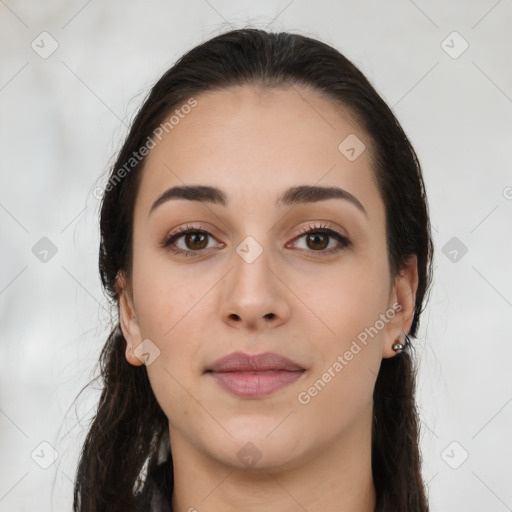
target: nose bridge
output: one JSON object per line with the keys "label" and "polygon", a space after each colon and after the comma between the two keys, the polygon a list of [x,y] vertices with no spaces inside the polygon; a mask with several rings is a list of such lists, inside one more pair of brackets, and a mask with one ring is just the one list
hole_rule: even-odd
{"label": "nose bridge", "polygon": [[271,241],[261,228],[257,233],[253,230],[251,235],[246,235],[236,247],[232,256],[234,268],[232,277],[237,287],[250,293],[259,293],[263,287],[270,287],[274,288],[272,281],[271,263],[273,259],[271,255]]}
{"label": "nose bridge", "polygon": [[247,325],[256,325],[271,320],[277,323],[285,320],[289,313],[289,306],[282,285],[279,281],[275,267],[276,258],[272,254],[273,243],[267,229],[260,222],[257,229],[249,230],[240,243],[235,247],[231,258],[232,270],[227,276],[227,285],[223,295],[222,314],[225,322],[230,322],[234,320]]}
{"label": "nose bridge", "polygon": [[[235,253],[233,256],[235,265],[240,265],[240,271],[244,270],[242,263],[251,266],[257,263],[256,270],[252,269],[249,273],[269,271],[268,266],[273,258],[272,253],[273,246],[271,226],[272,219],[268,214],[269,210],[259,203],[257,198],[248,199],[245,206],[240,205],[240,214],[238,218],[239,223],[237,232],[241,238],[240,242],[235,246]],[[238,261],[237,257],[242,261]]]}

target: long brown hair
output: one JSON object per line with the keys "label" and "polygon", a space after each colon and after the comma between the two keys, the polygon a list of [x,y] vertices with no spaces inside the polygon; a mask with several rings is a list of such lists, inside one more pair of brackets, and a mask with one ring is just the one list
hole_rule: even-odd
{"label": "long brown hair", "polygon": [[[414,317],[409,336],[416,337],[420,317],[430,285],[433,249],[425,190],[420,165],[414,150],[395,116],[364,75],[341,53],[327,44],[305,36],[287,33],[270,33],[259,29],[247,28],[223,33],[195,47],[180,58],[155,84],[138,112],[110,173],[101,203],[99,266],[102,283],[119,314],[119,299],[115,286],[116,277],[120,271],[130,277],[132,257],[132,229],[134,205],[145,158],[132,158],[148,141],[158,127],[176,108],[204,92],[245,84],[271,88],[305,86],[326,96],[355,118],[374,145],[373,170],[385,205],[388,254],[392,278],[404,268],[408,255],[417,255],[419,284],[417,290]],[[126,342],[120,329],[117,316],[115,324],[100,355],[99,362],[103,388],[97,411],[81,451],[74,489],[74,508],[76,512],[131,511],[136,501],[136,491],[144,484],[144,475],[155,470],[164,452],[169,452],[168,420],[156,400],[150,385],[145,366],[134,367],[125,360]],[[408,349],[391,358],[383,359],[375,386],[372,443],[372,469],[377,497],[377,512],[427,512],[428,505],[422,477],[419,444],[419,419],[415,404],[416,368]]]}

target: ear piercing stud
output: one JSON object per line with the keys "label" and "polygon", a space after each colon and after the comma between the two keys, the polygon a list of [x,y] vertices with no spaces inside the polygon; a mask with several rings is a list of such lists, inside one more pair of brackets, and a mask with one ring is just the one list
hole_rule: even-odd
{"label": "ear piercing stud", "polygon": [[410,340],[407,334],[403,333],[403,343],[399,342],[394,344],[393,345],[392,347],[394,351],[399,352],[405,350],[410,344]]}

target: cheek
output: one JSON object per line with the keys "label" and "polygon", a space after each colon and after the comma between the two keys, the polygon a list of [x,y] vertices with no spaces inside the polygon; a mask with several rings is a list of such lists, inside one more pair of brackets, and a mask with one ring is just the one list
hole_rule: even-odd
{"label": "cheek", "polygon": [[163,340],[171,337],[173,332],[179,328],[180,321],[193,306],[199,301],[201,294],[197,284],[197,277],[194,282],[177,268],[171,271],[171,267],[160,255],[155,252],[141,250],[134,261],[133,282],[135,302],[139,324],[143,336]]}
{"label": "cheek", "polygon": [[195,385],[196,373],[200,369],[198,364],[202,340],[200,326],[195,321],[202,305],[200,299],[205,293],[178,272],[152,265],[147,259],[145,264],[140,258],[138,274],[134,271],[133,281],[138,320],[142,338],[148,338],[154,342],[160,351],[159,357],[147,367],[148,375],[156,399],[169,418],[179,417],[186,421],[188,414],[197,414],[191,401],[188,390]]}
{"label": "cheek", "polygon": [[349,337],[355,336],[364,328],[374,324],[387,305],[388,287],[388,281],[385,266],[377,264],[368,259],[361,258],[357,262],[355,257],[349,261],[321,272],[317,272],[314,277],[301,283],[298,294],[316,315],[317,319],[322,321],[326,328],[325,333],[330,333],[333,340],[338,340],[342,344]]}
{"label": "cheek", "polygon": [[136,302],[137,317],[142,339],[149,339],[158,347],[159,355],[147,368],[148,376],[157,401],[169,417],[175,414],[186,414],[189,404],[189,398],[185,390],[193,384],[190,366],[197,358],[197,354],[200,348],[196,341],[200,339],[191,329],[189,319],[194,298],[178,280],[170,278],[150,264],[140,266],[141,271],[133,276],[134,294]]}
{"label": "cheek", "polygon": [[354,266],[332,274],[321,292],[309,295],[309,302],[329,329],[322,327],[321,334],[313,335],[311,324],[304,329],[309,329],[311,337],[311,351],[319,356],[318,363],[310,378],[301,388],[304,410],[308,418],[322,417],[322,422],[340,428],[346,427],[368,408],[372,403],[374,386],[382,358],[381,333],[371,336],[367,334],[367,329],[374,325],[385,310],[387,293],[387,276],[377,276],[379,269],[366,264],[360,268]]}
{"label": "cheek", "polygon": [[[360,411],[371,404],[374,386],[382,358],[382,329],[377,332],[371,330],[386,309],[389,289],[385,265],[372,263],[372,261],[361,259],[351,265],[342,266],[335,272],[330,272],[328,276],[316,276],[318,284],[323,283],[322,287],[315,288],[315,293],[309,292],[308,303],[329,329],[322,327],[320,335],[311,337],[311,350],[319,354],[319,363],[316,370],[303,389],[311,399],[311,411],[318,409],[318,414],[327,415],[332,422],[349,421],[355,411]],[[341,415],[337,406],[351,413]]]}

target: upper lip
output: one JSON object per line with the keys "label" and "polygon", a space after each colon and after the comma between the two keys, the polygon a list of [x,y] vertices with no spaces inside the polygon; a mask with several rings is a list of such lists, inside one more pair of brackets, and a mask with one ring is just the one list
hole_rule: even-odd
{"label": "upper lip", "polygon": [[280,370],[283,371],[296,371],[305,370],[300,365],[285,357],[275,353],[269,352],[253,355],[249,355],[242,352],[235,352],[219,359],[205,369],[206,372],[235,372]]}

